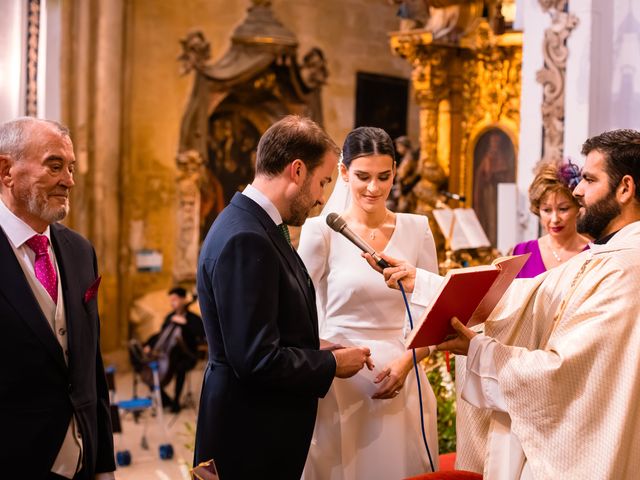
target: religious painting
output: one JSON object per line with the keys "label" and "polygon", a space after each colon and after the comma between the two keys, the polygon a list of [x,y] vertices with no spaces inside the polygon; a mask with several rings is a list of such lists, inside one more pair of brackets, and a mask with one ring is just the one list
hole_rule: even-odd
{"label": "religious painting", "polygon": [[394,139],[407,133],[407,120],[409,83],[408,79],[382,75],[358,72],[357,77],[356,104],[355,127],[364,126],[370,126],[382,128]]}
{"label": "religious painting", "polygon": [[201,191],[201,239],[205,236],[216,217],[229,202],[235,193],[244,189],[246,185],[250,183],[254,176],[257,145],[261,135],[257,127],[248,119],[236,111],[223,111],[212,114],[209,123],[208,150],[208,162],[203,187]]}
{"label": "religious painting", "polygon": [[473,207],[481,224],[493,246],[497,246],[497,223],[498,201],[497,195],[499,183],[514,183],[516,176],[516,156],[514,144],[508,135],[502,130],[498,128],[490,128],[479,135],[473,154]]}

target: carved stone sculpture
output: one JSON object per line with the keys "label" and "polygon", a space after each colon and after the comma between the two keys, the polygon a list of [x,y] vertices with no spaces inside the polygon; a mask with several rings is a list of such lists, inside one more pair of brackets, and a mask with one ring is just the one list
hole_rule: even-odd
{"label": "carved stone sculpture", "polygon": [[203,167],[203,160],[198,152],[192,150],[179,153],[176,159],[179,173],[176,180],[178,207],[176,218],[176,223],[178,230],[173,273],[175,283],[195,282],[195,270],[192,266],[196,265],[200,242],[200,192]]}
{"label": "carved stone sculpture", "polygon": [[543,153],[541,162],[546,163],[551,162],[558,163],[562,161],[563,155],[564,129],[564,111],[566,65],[569,52],[566,43],[568,37],[578,23],[578,18],[574,15],[564,11],[568,0],[539,0],[543,10],[550,13],[552,20],[552,24],[545,32],[543,47],[544,67],[537,72],[536,80],[543,85],[543,102],[542,106],[543,128]]}

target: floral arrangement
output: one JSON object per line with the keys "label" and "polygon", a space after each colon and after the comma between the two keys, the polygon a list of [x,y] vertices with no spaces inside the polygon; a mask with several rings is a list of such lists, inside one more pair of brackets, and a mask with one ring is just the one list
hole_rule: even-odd
{"label": "floral arrangement", "polygon": [[456,451],[456,404],[455,381],[455,355],[450,355],[450,371],[447,367],[445,356],[442,352],[437,352],[424,362],[427,377],[433,389],[437,402],[437,422],[439,441],[439,453],[442,454]]}

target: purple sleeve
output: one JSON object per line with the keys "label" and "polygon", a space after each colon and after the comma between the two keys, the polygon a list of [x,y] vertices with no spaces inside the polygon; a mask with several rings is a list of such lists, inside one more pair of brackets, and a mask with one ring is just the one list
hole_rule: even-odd
{"label": "purple sleeve", "polygon": [[517,278],[532,278],[546,271],[546,269],[540,253],[538,239],[518,244],[514,247],[513,252],[514,255],[522,254],[531,252],[531,255],[517,276]]}

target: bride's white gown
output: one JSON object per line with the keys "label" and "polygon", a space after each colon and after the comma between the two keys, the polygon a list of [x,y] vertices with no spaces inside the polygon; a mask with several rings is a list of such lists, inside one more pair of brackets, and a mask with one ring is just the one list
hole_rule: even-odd
{"label": "bride's white gown", "polygon": [[[360,250],[326,225],[324,216],[308,219],[301,232],[299,252],[315,285],[319,312],[320,337],[344,345],[362,345],[370,348],[376,368],[370,373],[366,368],[350,379],[336,379],[325,398],[320,400],[315,430],[303,476],[305,480],[325,480],[398,479],[430,471],[429,462],[421,436],[418,396],[415,373],[411,371],[400,394],[393,399],[371,400],[371,395],[379,388],[372,382],[379,371],[406,351],[403,343],[408,322],[401,292],[387,287],[381,274],[373,270],[360,255]],[[437,260],[434,242],[425,216],[397,213],[395,231],[383,252],[395,258],[404,259],[418,267],[437,273]],[[426,377],[420,369],[425,425],[431,456],[437,469],[438,453],[435,397]]]}

